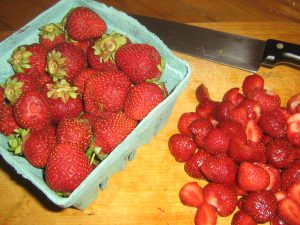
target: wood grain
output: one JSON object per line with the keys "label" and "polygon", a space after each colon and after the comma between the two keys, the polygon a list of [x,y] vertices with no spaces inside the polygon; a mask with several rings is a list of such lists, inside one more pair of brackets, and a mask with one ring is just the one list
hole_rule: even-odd
{"label": "wood grain", "polygon": [[[32,224],[41,225],[47,224],[56,225],[147,225],[192,225],[196,209],[183,206],[180,202],[178,196],[179,189],[186,182],[195,180],[186,175],[183,170],[183,164],[177,163],[169,153],[167,143],[170,136],[178,131],[176,126],[178,119],[182,113],[195,110],[197,102],[194,93],[197,86],[201,83],[205,83],[209,90],[213,99],[220,101],[226,90],[234,86],[240,87],[243,79],[248,73],[240,70],[217,64],[175,52],[178,57],[188,61],[192,69],[192,75],[188,85],[177,101],[170,119],[164,128],[147,144],[138,149],[135,159],[127,165],[124,171],[116,174],[108,181],[108,185],[105,191],[99,190],[97,199],[86,209],[82,211],[73,208],[61,209],[51,203],[31,184],[17,175],[13,169],[0,158],[0,225]],[[262,39],[275,38],[300,44],[300,25],[293,21],[299,21],[299,15],[297,14],[287,17],[286,11],[299,11],[298,5],[291,7],[291,1],[252,1],[251,11],[245,10],[249,7],[248,1],[233,1],[236,3],[228,6],[225,1],[180,1],[183,12],[175,14],[181,10],[179,6],[173,5],[168,8],[164,2],[174,2],[172,1],[112,1],[106,2],[126,11],[147,14],[192,23],[199,26],[220,30]],[[286,66],[279,66],[273,69],[262,68],[258,71],[265,79],[266,88],[270,89],[280,94],[282,98],[282,105],[286,104],[287,99],[293,94],[300,92],[300,71]],[[17,18],[11,18],[11,12],[19,12],[20,8],[7,0],[1,0],[0,37],[2,39],[10,34],[12,30],[17,29],[33,16],[56,1],[15,1],[23,6],[25,5],[33,7],[24,9],[27,13],[17,15]],[[224,218],[218,217],[218,225],[226,225],[230,224],[231,217]],[[268,13],[265,5],[273,9],[280,10],[280,7],[287,6],[278,13]],[[196,19],[202,22],[197,24],[194,15],[203,15]],[[221,13],[222,7],[226,7],[227,13]],[[200,184],[204,185],[206,183],[200,180]],[[6,24],[4,29],[1,24]],[[216,8],[215,2],[219,3]],[[202,12],[206,10],[206,15]]]}

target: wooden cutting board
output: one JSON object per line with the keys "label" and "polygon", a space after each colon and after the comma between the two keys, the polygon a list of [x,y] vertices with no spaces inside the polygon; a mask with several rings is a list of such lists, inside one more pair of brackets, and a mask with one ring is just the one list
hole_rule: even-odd
{"label": "wooden cutting board", "polygon": [[[61,209],[51,203],[31,184],[16,174],[12,168],[5,163],[3,159],[0,160],[0,203],[0,225],[32,224],[39,225],[47,224],[52,225],[141,225],[192,225],[196,209],[184,206],[179,202],[178,193],[181,187],[187,182],[195,180],[184,173],[183,164],[177,163],[169,153],[167,142],[170,136],[177,132],[177,121],[182,113],[195,110],[197,102],[194,94],[196,87],[203,82],[208,88],[212,98],[220,101],[225,92],[232,87],[240,87],[244,78],[250,73],[236,69],[195,58],[182,54],[174,53],[179,57],[188,61],[192,69],[192,75],[188,86],[178,99],[170,119],[164,128],[154,137],[150,143],[139,148],[133,161],[128,163],[127,167],[122,172],[118,173],[111,178],[105,191],[99,190],[97,199],[86,209],[82,211],[73,208]],[[209,23],[196,24],[200,26],[234,33],[262,39],[273,38],[300,44],[300,24],[280,22],[242,22],[238,23]],[[286,104],[287,99],[292,95],[300,92],[300,71],[286,66],[279,66],[273,69],[260,68],[259,73],[265,78],[265,87],[279,94],[282,99],[282,105]],[[227,225],[231,223],[231,217],[224,218],[218,217],[218,225]],[[8,33],[0,33],[1,37],[5,37]],[[205,185],[205,181],[199,181],[200,185]]]}

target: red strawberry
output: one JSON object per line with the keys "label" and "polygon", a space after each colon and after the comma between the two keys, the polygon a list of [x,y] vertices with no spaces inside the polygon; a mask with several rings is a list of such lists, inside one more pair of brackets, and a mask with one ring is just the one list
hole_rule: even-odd
{"label": "red strawberry", "polygon": [[7,136],[13,133],[15,129],[19,128],[19,126],[16,122],[14,118],[12,110],[12,106],[10,104],[6,104],[1,107],[0,108],[0,133],[6,136]]}
{"label": "red strawberry", "polygon": [[45,71],[46,72],[41,73],[38,78],[37,81],[39,88],[40,89],[41,89],[46,86],[47,83],[49,83],[53,82],[52,79],[49,74]]}
{"label": "red strawberry", "polygon": [[226,156],[218,155],[216,156],[210,156],[205,160],[201,166],[201,170],[202,172],[209,181],[229,186],[234,184],[237,173],[237,166],[235,162],[230,158]]}
{"label": "red strawberry", "polygon": [[84,93],[85,85],[86,82],[90,77],[95,76],[99,73],[99,71],[95,69],[91,68],[84,68],[75,78],[73,81],[74,85],[78,88],[78,93],[82,94]]}
{"label": "red strawberry", "polygon": [[290,225],[300,225],[300,220],[299,215],[300,209],[300,205],[296,203],[296,202],[289,198],[285,198],[279,202],[278,209],[278,213],[279,217],[285,221]]}
{"label": "red strawberry", "polygon": [[274,215],[270,222],[271,225],[288,225],[287,222],[282,219],[277,215]]}
{"label": "red strawberry", "polygon": [[291,112],[292,114],[299,113],[300,113],[300,93],[295,95],[291,97],[290,97],[287,103],[287,107],[290,113]]}
{"label": "red strawberry", "polygon": [[288,141],[279,139],[275,139],[277,140],[272,141],[268,144],[266,153],[267,159],[268,162],[273,166],[280,169],[289,167],[294,160],[294,150],[292,146]]}
{"label": "red strawberry", "polygon": [[192,133],[193,135],[193,139],[196,145],[200,147],[204,147],[205,145],[205,139],[208,133],[213,129],[213,124],[212,126],[211,122],[206,119],[197,119],[194,121],[192,121],[188,128]]}
{"label": "red strawberry", "polygon": [[107,27],[105,21],[94,11],[86,7],[78,7],[74,9],[73,9],[67,16],[66,28],[68,33],[72,39],[79,41],[86,41],[90,39],[97,38],[101,37],[106,31]]}
{"label": "red strawberry", "polygon": [[204,202],[198,207],[194,220],[195,225],[216,225],[217,223],[217,213],[214,207],[205,202]]}
{"label": "red strawberry", "polygon": [[270,182],[270,176],[268,172],[263,168],[253,163],[246,162],[242,162],[239,167],[238,172],[237,182],[239,186],[240,187],[245,191],[259,191],[264,190],[269,186]]}
{"label": "red strawberry", "polygon": [[107,154],[108,154],[116,148],[127,136],[127,135],[131,133],[136,126],[138,122],[126,116],[123,112],[118,112],[120,113],[113,113],[109,116],[102,118],[98,118],[93,127],[93,129],[95,137],[95,146],[101,148],[101,152]]}
{"label": "red strawberry", "polygon": [[278,206],[277,200],[273,192],[267,191],[260,191],[258,192],[252,192],[247,195],[244,200],[242,206],[244,211],[252,217],[256,222],[261,223],[269,222],[276,213],[276,210]]}
{"label": "red strawberry", "polygon": [[230,139],[228,135],[222,130],[218,128],[212,128],[207,135],[204,140],[204,149],[209,153],[215,155],[224,154],[225,156],[227,152],[229,147],[230,141]]}
{"label": "red strawberry", "polygon": [[203,190],[201,186],[196,182],[188,182],[180,189],[179,196],[180,200],[184,205],[192,207],[199,207],[203,202]]}
{"label": "red strawberry", "polygon": [[220,122],[217,127],[222,130],[222,131],[226,133],[226,134],[230,139],[234,139],[238,138],[240,141],[245,142],[247,139],[246,133],[244,127],[239,123],[235,121],[231,120],[226,120]]}
{"label": "red strawberry", "polygon": [[46,62],[47,50],[43,45],[34,43],[35,44],[27,45],[23,45],[18,47],[14,50],[12,55],[8,62],[12,65],[13,69],[16,73],[25,73],[30,75],[36,78],[40,75],[39,74],[44,72],[46,68]]}
{"label": "red strawberry", "polygon": [[196,108],[196,110],[197,114],[201,115],[202,118],[209,118],[209,117],[218,103],[214,101],[208,100],[207,101],[199,103]]}
{"label": "red strawberry", "polygon": [[77,147],[70,144],[57,144],[50,156],[45,170],[45,180],[47,185],[54,191],[59,192],[63,192],[67,194],[75,190],[82,182],[92,171],[92,167],[89,163],[88,159],[82,150]]}
{"label": "red strawberry", "polygon": [[224,101],[216,105],[213,110],[212,113],[213,118],[217,120],[218,122],[226,120],[230,118],[231,111],[235,106],[232,102],[228,101]]}
{"label": "red strawberry", "polygon": [[204,187],[203,192],[204,196],[204,200],[212,206],[216,208],[218,215],[223,217],[228,216],[233,213],[237,205],[238,200],[237,199],[237,195],[234,187],[230,187],[219,184],[213,183],[209,183]]}
{"label": "red strawberry", "polygon": [[231,225],[232,224],[233,225],[257,225],[257,223],[253,220],[254,219],[242,210],[237,211],[233,216]]}
{"label": "red strawberry", "polygon": [[247,140],[248,140],[252,141],[256,143],[260,143],[262,141],[263,137],[263,133],[261,129],[258,124],[254,121],[253,120],[249,120],[246,126],[246,130]]}
{"label": "red strawberry", "polygon": [[185,163],[184,168],[185,172],[190,176],[197,179],[204,179],[203,175],[201,171],[201,167],[203,163],[209,156],[210,155],[206,152],[202,150],[199,150]]}
{"label": "red strawberry", "polygon": [[262,114],[259,120],[259,125],[263,131],[264,132],[268,135],[275,138],[281,138],[286,136],[287,132],[287,125],[286,120],[284,115],[280,110],[276,109],[276,110],[265,112]]}
{"label": "red strawberry", "polygon": [[34,130],[40,130],[45,126],[50,124],[51,123],[51,119],[49,107],[46,99],[42,94],[37,91],[28,91],[30,92],[23,93],[20,98],[16,101],[13,107],[13,114],[16,121],[22,128]]}
{"label": "red strawberry", "polygon": [[263,89],[264,87],[264,80],[260,75],[256,74],[252,74],[245,77],[245,78],[242,85],[242,89],[244,94],[246,95],[251,89],[258,88]]}
{"label": "red strawberry", "polygon": [[288,188],[289,187],[300,180],[300,161],[294,161],[290,167],[281,171],[280,179],[281,185],[281,190],[287,190]]}
{"label": "red strawberry", "polygon": [[224,95],[222,99],[223,103],[225,101],[229,101],[235,105],[237,105],[242,102],[245,98],[245,96],[240,93],[239,92],[239,88],[232,88],[228,90]]}
{"label": "red strawberry", "polygon": [[300,180],[298,181],[289,187],[287,191],[287,195],[290,199],[294,200],[300,207]]}
{"label": "red strawberry", "polygon": [[82,151],[86,151],[90,144],[91,144],[92,138],[92,129],[88,121],[84,119],[72,118],[64,118],[58,123],[57,130],[57,135],[58,143],[69,143],[78,146]]}
{"label": "red strawberry", "polygon": [[296,113],[294,114],[288,118],[287,122],[288,126],[287,131],[287,137],[290,142],[296,147],[300,147],[300,113]]}
{"label": "red strawberry", "polygon": [[197,148],[196,144],[193,141],[190,137],[185,135],[179,134],[173,134],[169,139],[168,146],[171,154],[175,159],[176,161],[181,162],[187,162],[194,154]]}
{"label": "red strawberry", "polygon": [[66,36],[61,26],[61,24],[51,23],[49,23],[39,28],[40,33],[39,34],[39,41],[44,47],[48,49],[48,50],[53,48],[56,44],[63,42],[66,40]]}
{"label": "red strawberry", "polygon": [[94,40],[80,41],[76,41],[72,39],[68,39],[70,40],[67,40],[67,42],[71,43],[76,46],[80,48],[84,51],[85,54],[87,54],[89,46],[90,46],[93,41]]}
{"label": "red strawberry", "polygon": [[180,132],[181,133],[185,135],[191,136],[191,138],[193,134],[192,132],[189,128],[190,124],[194,121],[198,119],[201,119],[201,116],[198,114],[194,112],[184,112],[180,117],[177,124],[177,127]]}
{"label": "red strawberry", "polygon": [[200,104],[201,104],[207,101],[211,101],[211,98],[208,91],[207,87],[202,83],[203,84],[200,84],[196,89],[196,93],[195,91],[196,97],[197,99]]}
{"label": "red strawberry", "polygon": [[158,79],[161,75],[161,73],[164,67],[164,63],[161,57],[159,52],[152,46],[147,44],[133,43],[135,44],[127,44],[120,47],[117,51],[115,55],[115,60],[117,67],[121,70],[130,78],[133,83],[139,83],[151,79]]}
{"label": "red strawberry", "polygon": [[99,73],[95,76],[90,77],[86,82],[85,86],[84,97],[85,110],[90,113],[96,116],[100,116],[103,111],[112,112],[117,112],[122,110],[124,106],[126,99],[131,87],[131,83],[127,77],[120,71],[115,70],[113,71],[103,71]]}
{"label": "red strawberry", "polygon": [[280,171],[274,167],[268,164],[262,163],[257,163],[255,164],[261,167],[266,170],[269,174],[270,178],[270,182],[268,186],[265,190],[268,190],[273,192],[274,193],[278,192],[280,187]]}
{"label": "red strawberry", "polygon": [[74,79],[79,72],[86,66],[86,59],[84,51],[79,47],[67,42],[63,42],[56,45],[52,50],[48,52],[47,59],[47,69],[49,73],[53,78],[54,81],[64,79],[70,82]]}
{"label": "red strawberry", "polygon": [[136,120],[140,121],[141,120],[145,117],[160,103],[164,100],[167,95],[164,83],[160,82],[153,83],[149,82],[139,82],[141,83],[135,85],[130,91],[125,102],[124,109],[125,114],[129,117]]}

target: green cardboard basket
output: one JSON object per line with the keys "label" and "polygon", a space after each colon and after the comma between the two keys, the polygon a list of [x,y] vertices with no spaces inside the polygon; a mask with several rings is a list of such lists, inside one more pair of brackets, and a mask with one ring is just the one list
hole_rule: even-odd
{"label": "green cardboard basket", "polygon": [[60,22],[69,10],[74,7],[81,6],[88,7],[97,12],[106,22],[108,26],[108,33],[115,31],[126,35],[135,43],[148,43],[155,47],[166,61],[166,66],[161,78],[162,81],[166,82],[166,86],[170,94],[166,99],[144,118],[128,137],[99,165],[93,171],[70,196],[66,198],[56,195],[45,183],[43,179],[43,170],[31,166],[23,157],[15,156],[7,150],[7,138],[0,134],[0,153],[6,162],[12,166],[18,174],[27,179],[42,192],[46,195],[48,199],[61,208],[71,207],[75,207],[79,209],[85,209],[97,196],[99,187],[104,189],[107,181],[113,174],[123,169],[126,165],[127,161],[133,159],[135,151],[142,145],[148,143],[151,139],[165,124],[169,118],[177,98],[186,86],[190,77],[191,71],[188,63],[176,57],[166,45],[154,34],[150,32],[136,20],[122,12],[92,0],[62,0],[38,16],[22,28],[0,43],[0,83],[4,83],[8,77],[13,76],[13,70],[7,60],[11,55],[13,50],[18,46],[24,44],[30,44],[38,41],[38,28],[51,22]]}

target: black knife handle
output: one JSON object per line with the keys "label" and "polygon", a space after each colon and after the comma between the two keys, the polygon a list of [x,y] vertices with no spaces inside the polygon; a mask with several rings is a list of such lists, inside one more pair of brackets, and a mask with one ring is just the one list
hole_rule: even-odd
{"label": "black knife handle", "polygon": [[298,45],[286,42],[270,39],[266,41],[266,44],[263,56],[263,60],[262,65],[269,67],[273,67],[279,64],[287,64],[293,66],[300,67],[300,45]]}

